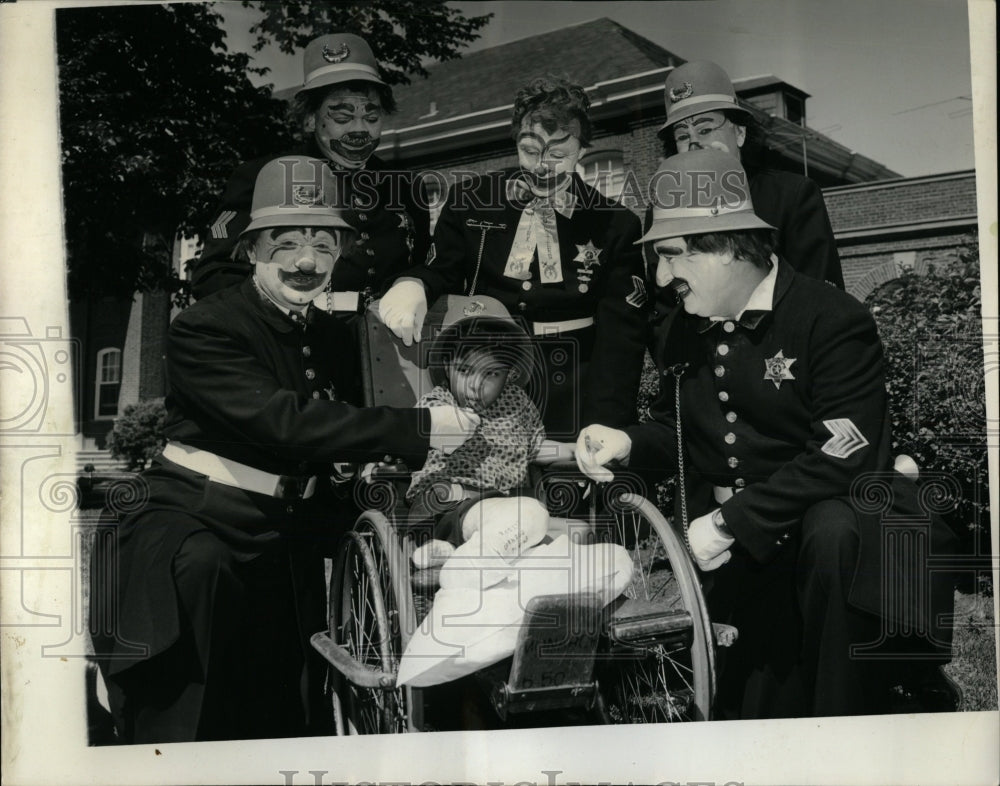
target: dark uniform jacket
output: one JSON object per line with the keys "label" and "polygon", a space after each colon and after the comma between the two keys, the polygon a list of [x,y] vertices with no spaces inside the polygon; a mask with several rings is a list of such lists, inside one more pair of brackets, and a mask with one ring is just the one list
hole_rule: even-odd
{"label": "dark uniform jacket", "polygon": [[300,568],[293,571],[303,646],[308,651],[307,637],[322,628],[324,603],[321,553],[314,548],[317,538],[334,535],[336,503],[329,480],[331,462],[376,460],[388,452],[404,456],[416,468],[428,453],[429,413],[420,409],[357,408],[356,350],[349,328],[333,316],[312,308],[309,319],[296,323],[259,295],[250,279],[201,300],[180,314],[170,326],[167,348],[168,391],[165,436],[269,473],[300,477],[318,474],[315,495],[307,500],[282,499],[227,486],[161,458],[139,477],[137,501],[117,527],[119,575],[112,588],[119,611],[110,639],[97,637],[97,651],[112,654],[105,671],[113,675],[165,650],[179,638],[181,624],[171,570],[173,556],[186,537],[206,527],[230,547],[239,560],[249,560],[277,549],[289,550]]}
{"label": "dark uniform jacket", "polygon": [[[357,231],[354,247],[346,250],[335,267],[331,280],[334,292],[360,292],[359,307],[382,294],[388,283],[409,266],[424,259],[429,245],[430,221],[426,198],[414,173],[390,168],[376,156],[371,156],[364,169],[354,171],[334,170],[343,184],[343,204],[347,209],[344,217]],[[199,299],[219,289],[240,282],[249,274],[248,260],[232,260],[231,255],[238,236],[248,224],[253,191],[257,175],[264,165],[279,156],[273,155],[254,160],[237,168],[228,183],[209,230],[201,256],[194,261],[191,279],[193,295]],[[311,137],[308,144],[287,154],[324,158]]]}
{"label": "dark uniform jacket", "polygon": [[[680,394],[681,426],[688,470],[698,483],[732,488],[739,491],[721,506],[722,514],[737,541],[758,562],[767,563],[792,541],[805,512],[820,501],[841,497],[855,508],[861,533],[861,552],[850,601],[866,611],[885,613],[883,579],[905,575],[903,566],[883,566],[883,529],[891,517],[902,517],[927,530],[932,553],[948,554],[953,536],[939,520],[920,509],[916,485],[893,471],[883,355],[874,320],[864,306],[836,288],[793,271],[782,261],[777,272],[772,311],[746,312],[739,321],[714,322],[682,313],[673,322],[658,355],[661,389],[648,422],[627,429],[633,443],[628,468],[653,481],[678,470],[675,373],[681,373]],[[929,609],[912,593],[903,613],[928,625]],[[951,588],[942,582],[931,608],[950,609]],[[715,507],[710,494],[704,504],[689,513],[689,521]],[[883,507],[861,504],[868,494],[888,500]],[[911,576],[911,587],[922,586],[926,577]],[[935,631],[941,641],[951,640],[949,631]]]}
{"label": "dark uniform jacket", "polygon": [[831,224],[820,188],[812,179],[791,172],[769,169],[748,172],[751,197],[756,215],[777,229],[776,253],[800,273],[815,279],[828,282],[844,290],[843,274]]}
{"label": "dark uniform jacket", "polygon": [[639,247],[633,244],[640,236],[640,221],[630,210],[600,194],[575,175],[569,190],[578,200],[571,216],[555,214],[563,281],[555,283],[541,283],[536,252],[527,281],[504,275],[521,216],[530,201],[509,198],[507,182],[517,170],[506,170],[454,185],[436,226],[432,248],[425,265],[408,270],[405,275],[424,282],[429,304],[442,294],[479,294],[495,297],[513,314],[533,323],[562,321],[593,317],[597,328],[575,332],[583,347],[583,363],[590,362],[590,372],[583,391],[583,424],[594,422],[621,426],[635,420],[635,405],[644,354],[645,292]]}

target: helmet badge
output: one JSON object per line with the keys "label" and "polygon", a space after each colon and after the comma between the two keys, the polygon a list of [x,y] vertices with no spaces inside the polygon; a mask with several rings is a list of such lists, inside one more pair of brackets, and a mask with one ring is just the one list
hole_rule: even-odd
{"label": "helmet badge", "polygon": [[327,45],[323,45],[322,56],[327,62],[335,64],[340,63],[350,55],[350,49],[347,43],[343,42],[333,50]]}
{"label": "helmet badge", "polygon": [[312,206],[321,202],[323,197],[322,189],[312,184],[306,184],[304,185],[293,185],[292,190],[292,199],[294,205],[301,206]]}
{"label": "helmet badge", "polygon": [[685,99],[691,97],[693,93],[693,88],[691,82],[683,82],[681,86],[671,88],[669,95],[671,102],[675,103]]}

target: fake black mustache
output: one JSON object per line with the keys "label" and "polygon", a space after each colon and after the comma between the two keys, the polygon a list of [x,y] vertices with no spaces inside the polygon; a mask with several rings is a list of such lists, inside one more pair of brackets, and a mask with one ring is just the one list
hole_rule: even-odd
{"label": "fake black mustache", "polygon": [[373,138],[370,134],[363,132],[346,133],[341,139],[341,141],[353,146],[363,146],[371,144],[373,142]]}
{"label": "fake black mustache", "polygon": [[682,302],[684,298],[690,291],[690,286],[684,279],[673,278],[668,284],[666,288],[670,299],[673,303],[678,304]]}

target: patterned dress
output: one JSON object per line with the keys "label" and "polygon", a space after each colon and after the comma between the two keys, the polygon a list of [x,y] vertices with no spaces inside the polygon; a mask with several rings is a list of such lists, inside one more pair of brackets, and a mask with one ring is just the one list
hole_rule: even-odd
{"label": "patterned dress", "polygon": [[[437,483],[456,483],[485,491],[508,492],[524,483],[529,464],[537,454],[545,434],[538,409],[519,385],[507,384],[495,403],[481,412],[481,424],[472,437],[449,455],[438,449],[431,449],[422,469],[414,473],[406,497],[411,500]],[[439,385],[418,400],[416,407],[458,406],[454,396],[446,387]]]}

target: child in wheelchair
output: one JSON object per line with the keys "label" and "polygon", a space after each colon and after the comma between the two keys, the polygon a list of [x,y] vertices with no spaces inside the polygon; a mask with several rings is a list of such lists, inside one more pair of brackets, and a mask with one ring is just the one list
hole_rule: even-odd
{"label": "child in wheelchair", "polygon": [[470,408],[481,417],[481,425],[468,441],[450,454],[432,448],[422,469],[414,473],[405,497],[410,506],[408,524],[432,526],[432,539],[417,548],[411,558],[416,568],[444,565],[440,579],[442,587],[464,582],[487,586],[505,578],[505,564],[545,538],[550,517],[541,502],[522,494],[528,480],[529,464],[536,459],[545,439],[540,413],[525,389],[535,368],[531,339],[513,320],[490,316],[472,316],[444,328],[431,345],[427,365],[435,387],[418,400],[417,407],[454,406]]}

